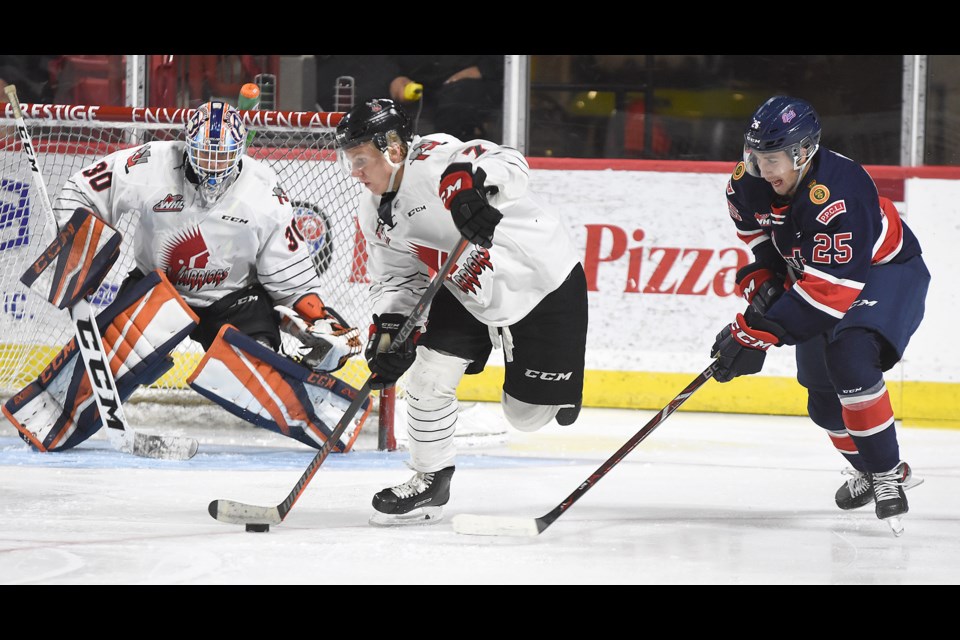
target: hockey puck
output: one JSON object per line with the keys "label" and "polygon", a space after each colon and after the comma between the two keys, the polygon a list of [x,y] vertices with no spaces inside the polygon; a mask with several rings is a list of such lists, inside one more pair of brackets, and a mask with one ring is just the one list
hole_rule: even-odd
{"label": "hockey puck", "polygon": [[269,524],[246,524],[245,527],[247,532],[269,532],[270,526]]}

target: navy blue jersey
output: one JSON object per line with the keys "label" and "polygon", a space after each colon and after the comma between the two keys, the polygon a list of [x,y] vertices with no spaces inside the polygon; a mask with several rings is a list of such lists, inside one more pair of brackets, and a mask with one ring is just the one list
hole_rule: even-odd
{"label": "navy blue jersey", "polygon": [[751,249],[756,257],[774,271],[783,274],[789,271],[796,281],[764,316],[786,329],[785,344],[798,343],[831,329],[842,319],[861,293],[873,268],[887,263],[903,263],[921,253],[920,245],[889,199],[880,196],[872,179],[861,165],[837,153],[821,147],[791,199],[782,202],[768,182],[747,173],[743,161],[736,166],[726,189],[729,212],[736,225],[738,235]]}

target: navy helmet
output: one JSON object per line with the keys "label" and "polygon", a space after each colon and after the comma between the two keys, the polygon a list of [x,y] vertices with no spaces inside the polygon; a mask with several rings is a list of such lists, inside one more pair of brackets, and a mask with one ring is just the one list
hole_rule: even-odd
{"label": "navy helmet", "polygon": [[[337,127],[335,141],[338,149],[337,158],[342,170],[349,176],[353,169],[353,162],[344,151],[365,143],[372,143],[379,152],[385,153],[391,144],[403,143],[408,144],[413,140],[413,123],[400,105],[389,99],[372,99],[356,106],[343,116]],[[390,163],[395,164],[387,158]]]}
{"label": "navy helmet", "polygon": [[743,156],[747,171],[752,175],[759,177],[760,171],[756,161],[756,153],[783,151],[793,160],[794,169],[799,170],[811,160],[818,149],[821,135],[821,125],[819,116],[812,106],[804,100],[788,96],[773,96],[758,108],[751,118],[751,122],[744,135],[744,149]]}

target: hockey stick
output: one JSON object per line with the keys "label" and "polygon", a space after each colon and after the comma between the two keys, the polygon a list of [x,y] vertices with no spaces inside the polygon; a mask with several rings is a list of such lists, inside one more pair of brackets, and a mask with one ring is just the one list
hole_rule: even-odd
{"label": "hockey stick", "polygon": [[[229,500],[214,500],[209,504],[208,511],[213,518],[222,522],[252,526],[274,525],[282,522],[326,458],[333,446],[339,439],[370,392],[372,373],[358,391],[356,396],[320,450],[315,456],[285,499],[278,505],[271,507],[256,506]],[[391,342],[390,350],[396,348],[407,339],[414,330],[425,313],[427,308],[469,243],[466,239],[461,238],[440,269],[432,279],[413,310]]]}
{"label": "hockey stick", "polygon": [[468,535],[507,536],[536,536],[547,528],[615,466],[707,381],[711,378],[717,367],[715,360],[689,384],[639,431],[582,483],[562,502],[549,512],[538,518],[529,518],[457,514],[452,520],[453,529],[458,533]]}
{"label": "hockey stick", "polygon": [[[165,437],[134,432],[129,426],[125,416],[113,373],[96,322],[95,310],[86,298],[81,298],[69,310],[79,351],[79,356],[84,365],[100,417],[107,428],[107,434],[112,446],[120,451],[143,457],[165,459],[184,460],[193,457],[198,447],[197,441],[190,438]],[[5,91],[12,108],[18,133],[35,179],[43,212],[55,233],[59,233],[59,228],[40,168],[37,156],[24,120],[15,85],[7,85]]]}

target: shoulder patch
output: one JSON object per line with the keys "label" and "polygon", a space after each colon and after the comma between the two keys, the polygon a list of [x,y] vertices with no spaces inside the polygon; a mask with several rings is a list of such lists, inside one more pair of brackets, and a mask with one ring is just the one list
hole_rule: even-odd
{"label": "shoulder patch", "polygon": [[743,161],[740,161],[736,166],[733,172],[732,176],[733,180],[739,180],[744,175],[745,171],[745,165]]}
{"label": "shoulder patch", "polygon": [[816,217],[817,221],[825,225],[829,224],[832,219],[846,211],[845,202],[843,199],[832,203],[821,211]]}
{"label": "shoulder patch", "polygon": [[812,202],[817,205],[825,204],[830,198],[830,191],[826,186],[819,184],[815,184],[811,186],[809,195]]}
{"label": "shoulder patch", "polygon": [[735,194],[735,190],[733,188],[732,184],[732,180],[728,180],[726,187],[726,193],[729,197],[730,196]]}
{"label": "shoulder patch", "polygon": [[125,173],[129,174],[130,171],[134,166],[148,162],[150,155],[150,144],[148,143],[140,148],[137,152],[128,157],[125,163]]}

